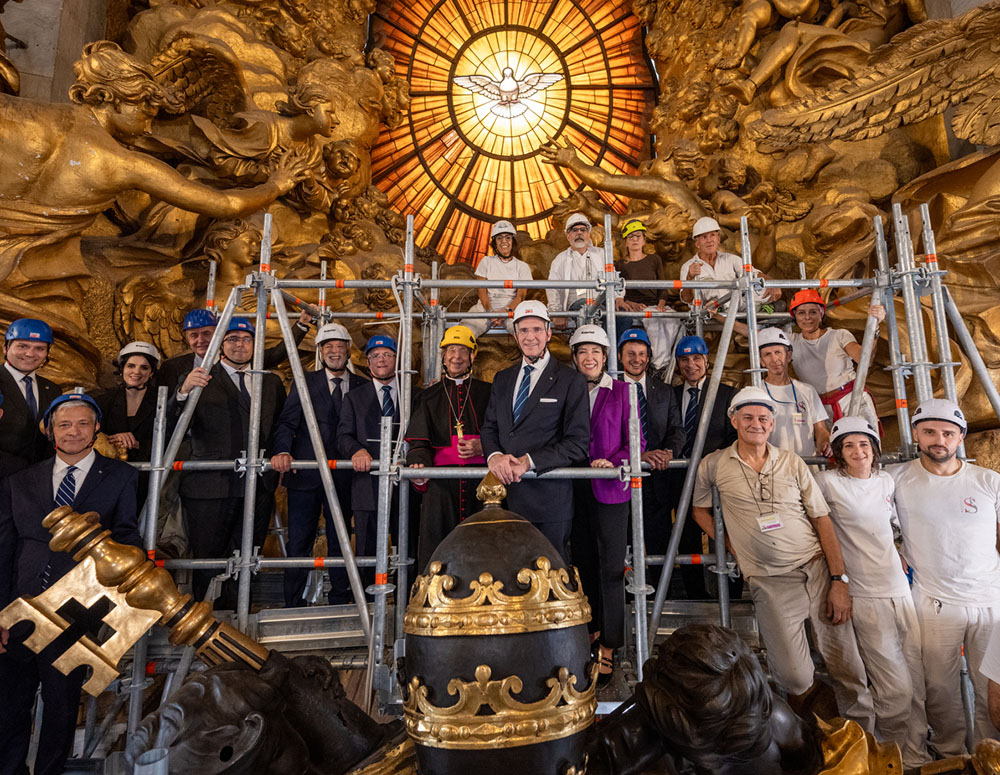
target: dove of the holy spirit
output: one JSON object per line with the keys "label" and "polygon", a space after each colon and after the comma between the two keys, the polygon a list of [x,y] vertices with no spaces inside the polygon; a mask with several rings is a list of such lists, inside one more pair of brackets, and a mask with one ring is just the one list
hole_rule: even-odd
{"label": "dove of the holy spirit", "polygon": [[518,79],[514,77],[514,70],[508,66],[502,69],[501,81],[495,81],[489,76],[477,74],[466,76],[456,76],[454,80],[455,84],[475,93],[481,94],[493,100],[490,110],[495,115],[509,119],[522,115],[529,107],[521,101],[563,80],[562,74],[548,73],[529,73]]}

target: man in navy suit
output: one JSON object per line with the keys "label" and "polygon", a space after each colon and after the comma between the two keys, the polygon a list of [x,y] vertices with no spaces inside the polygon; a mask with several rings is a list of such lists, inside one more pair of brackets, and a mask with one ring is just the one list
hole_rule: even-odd
{"label": "man in navy suit", "polygon": [[590,408],[586,380],[581,374],[555,360],[547,348],[552,335],[550,318],[544,304],[530,299],[518,305],[513,316],[514,336],[522,355],[522,361],[496,374],[481,433],[483,449],[489,468],[507,488],[507,502],[511,510],[525,517],[541,530],[568,563],[569,557],[567,546],[573,515],[573,489],[571,479],[521,481],[521,475],[530,470],[540,473],[556,468],[585,463],[588,457],[590,434]]}
{"label": "man in navy suit", "polygon": [[[256,333],[252,324],[244,319],[233,318],[223,338],[221,360],[208,371],[199,366],[189,373],[172,401],[173,412],[178,415],[195,385],[203,388],[190,422],[191,460],[236,460],[246,448],[250,425],[250,380],[247,375],[252,359]],[[241,543],[245,486],[243,475],[232,469],[183,471],[180,477],[179,490],[190,547],[195,558],[220,558],[231,554]],[[275,374],[265,372],[262,376],[259,445],[261,450],[271,450],[273,430],[285,400],[284,386]],[[263,545],[271,518],[278,475],[270,470],[258,480],[254,508],[254,546]],[[192,590],[197,600],[203,599],[215,570],[193,572]],[[216,605],[221,609],[235,605],[235,584],[227,582]]]}
{"label": "man in navy suit", "polygon": [[24,318],[13,321],[6,331],[4,344],[5,362],[0,371],[0,389],[6,400],[4,413],[0,420],[0,451],[5,457],[6,472],[16,471],[51,456],[52,449],[47,438],[40,431],[38,422],[54,399],[61,393],[54,383],[37,374],[37,370],[46,364],[54,339],[51,327],[42,320]]}
{"label": "man in navy suit", "polygon": [[[380,455],[381,417],[392,417],[393,440],[398,433],[400,420],[400,394],[396,371],[397,344],[391,336],[377,335],[370,338],[366,345],[365,352],[372,380],[349,392],[344,402],[337,431],[337,445],[342,456],[351,459],[354,471],[351,487],[351,504],[354,516],[355,550],[357,557],[375,556],[377,532],[377,505],[378,477],[370,475],[372,460]],[[370,567],[360,569],[366,585],[374,582],[374,568]],[[390,515],[398,513],[398,495],[394,483]]]}
{"label": "man in navy suit", "polygon": [[[671,511],[671,477],[667,467],[670,461],[680,457],[685,444],[685,435],[678,402],[674,390],[648,371],[653,357],[652,346],[645,330],[634,327],[623,332],[619,339],[619,358],[624,374],[624,383],[637,383],[640,420],[647,448],[642,455],[643,462],[649,463],[652,469],[650,476],[644,478],[642,487],[645,546],[647,554],[665,554],[672,528]],[[647,578],[656,585],[661,570],[660,566],[650,566]]]}
{"label": "man in navy suit", "polygon": [[[324,513],[329,557],[341,557],[340,549],[319,472],[315,470],[295,471],[293,460],[313,460],[315,456],[297,385],[293,386],[276,426],[271,464],[274,470],[283,474],[283,483],[287,489],[288,512],[287,553],[290,557],[310,556],[312,550],[320,509]],[[337,458],[336,433],[345,397],[352,391],[368,381],[346,369],[351,353],[351,336],[341,324],[328,323],[319,330],[315,338],[323,368],[304,375],[326,452],[323,460]],[[292,607],[304,605],[303,594],[309,571],[305,569],[287,569],[284,576],[285,606]],[[329,572],[331,587],[328,599],[331,604],[350,603],[351,597],[346,569],[332,567]],[[342,512],[348,520],[351,514],[351,472],[333,471],[334,485]]]}
{"label": "man in navy suit", "polygon": [[[681,384],[674,387],[675,395],[680,406],[687,440],[681,455],[686,459],[690,456],[700,420],[700,410],[706,393],[709,349],[705,340],[696,336],[687,336],[678,341],[675,351],[677,370],[683,380]],[[737,391],[733,387],[720,383],[714,405],[711,412],[702,456],[735,443],[737,433],[728,416],[729,405]],[[688,599],[707,599],[711,596],[707,593],[703,567],[687,565],[679,568]],[[681,554],[698,554],[703,552],[702,531],[692,517],[689,509],[678,548]],[[683,485],[685,469],[670,472],[672,481],[670,510],[676,510]],[[742,591],[742,580],[730,581],[731,599],[740,598]]]}
{"label": "man in navy suit", "polygon": [[[0,481],[0,609],[18,597],[38,595],[76,565],[71,555],[49,549],[50,534],[42,525],[43,518],[58,505],[67,505],[79,512],[96,511],[116,541],[141,547],[136,510],[137,472],[128,464],[101,456],[92,449],[100,424],[100,411],[92,398],[80,393],[56,397],[44,417],[47,432],[56,449],[56,456],[20,471]],[[38,775],[55,775],[62,773],[73,744],[84,669],[80,668],[67,677],[50,664],[59,654],[50,648],[37,655],[22,645],[31,628],[19,623],[12,631],[0,630],[0,744],[0,774],[21,775],[28,772],[26,764],[32,723],[31,714],[37,688],[41,686],[43,717],[34,772]]]}

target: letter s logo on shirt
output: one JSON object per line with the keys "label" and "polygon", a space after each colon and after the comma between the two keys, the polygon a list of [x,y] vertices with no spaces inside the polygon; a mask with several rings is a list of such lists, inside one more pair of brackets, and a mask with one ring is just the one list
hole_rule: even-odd
{"label": "letter s logo on shirt", "polygon": [[978,513],[978,508],[976,504],[975,499],[971,497],[963,498],[963,510],[962,508],[963,513],[974,514]]}

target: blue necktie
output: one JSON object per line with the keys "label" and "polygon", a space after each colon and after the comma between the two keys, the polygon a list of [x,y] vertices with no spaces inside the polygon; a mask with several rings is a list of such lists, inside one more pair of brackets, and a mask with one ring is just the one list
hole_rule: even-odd
{"label": "blue necktie", "polygon": [[689,402],[684,419],[684,425],[686,436],[685,446],[682,452],[683,457],[688,458],[693,450],[694,439],[697,429],[700,410],[698,396],[699,391],[697,387],[689,387],[688,392],[690,397]]}
{"label": "blue necktie", "polygon": [[514,403],[513,414],[514,423],[518,422],[530,391],[530,376],[534,369],[530,364],[523,367],[523,374]]}
{"label": "blue necktie", "polygon": [[648,435],[647,414],[647,401],[643,387],[641,382],[636,382],[639,417],[643,436],[649,446],[651,442]]}
{"label": "blue necktie", "polygon": [[393,417],[395,410],[391,394],[391,386],[385,384],[381,389],[383,394],[382,403],[382,417]]}
{"label": "blue necktie", "polygon": [[78,470],[74,465],[67,468],[63,479],[60,484],[54,499],[57,506],[72,506],[76,490],[75,476],[74,472]]}
{"label": "blue necktie", "polygon": [[25,386],[25,398],[28,410],[31,415],[32,419],[37,419],[37,404],[33,388],[33,378],[29,375],[22,378],[22,381]]}

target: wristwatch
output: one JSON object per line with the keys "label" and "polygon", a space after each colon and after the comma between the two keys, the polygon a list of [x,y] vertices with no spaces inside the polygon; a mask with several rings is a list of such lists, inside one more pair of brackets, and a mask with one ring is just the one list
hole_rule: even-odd
{"label": "wristwatch", "polygon": [[850,583],[849,582],[849,576],[845,573],[843,574],[831,574],[830,578],[832,582],[833,581],[841,581],[846,584]]}

